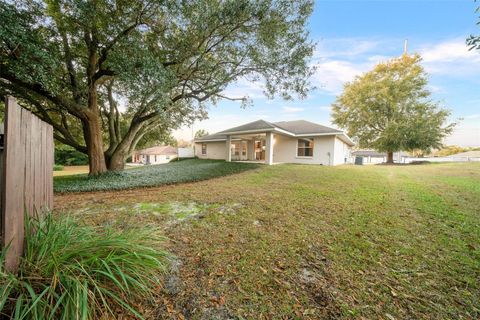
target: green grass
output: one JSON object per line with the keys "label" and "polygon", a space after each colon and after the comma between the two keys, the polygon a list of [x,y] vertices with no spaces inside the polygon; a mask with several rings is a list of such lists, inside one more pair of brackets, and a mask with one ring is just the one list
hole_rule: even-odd
{"label": "green grass", "polygon": [[103,228],[84,226],[75,221],[70,217],[56,217],[49,214],[39,220],[27,219],[25,254],[21,261],[18,274],[12,274],[3,269],[4,250],[0,259],[0,315],[13,319],[30,319],[35,320],[58,319],[95,319],[124,312],[141,318],[142,316],[133,306],[134,302],[147,301],[153,297],[154,289],[158,287],[166,264],[166,253],[162,250],[163,240],[157,227],[144,226],[140,229],[111,227]]}
{"label": "green grass", "polygon": [[[179,294],[164,294],[163,302],[171,304],[167,310],[160,308],[159,317],[167,318],[172,313],[182,314],[191,319],[231,318],[252,319],[480,319],[480,163],[462,164],[433,164],[409,166],[351,166],[329,167],[302,165],[285,165],[267,166],[237,175],[149,192],[136,191],[96,194],[84,199],[84,195],[66,195],[58,198],[66,207],[79,206],[74,212],[94,224],[110,222],[130,216],[131,220],[155,224],[164,229],[170,241],[170,247],[183,266],[179,275],[182,285]],[[178,223],[171,223],[173,216],[161,213],[172,203],[195,203],[200,212]],[[88,216],[81,206],[86,206],[96,213]],[[135,213],[129,208],[142,208]]]}
{"label": "green grass", "polygon": [[142,187],[151,187],[170,184],[203,180],[226,175],[232,174],[260,167],[256,164],[246,163],[227,162],[220,160],[210,160],[188,159],[189,160],[175,161],[166,164],[158,165],[144,166],[115,173],[114,172],[105,174],[99,177],[90,177],[87,175],[59,176],[54,178],[54,192],[75,192],[100,191],[130,189]]}

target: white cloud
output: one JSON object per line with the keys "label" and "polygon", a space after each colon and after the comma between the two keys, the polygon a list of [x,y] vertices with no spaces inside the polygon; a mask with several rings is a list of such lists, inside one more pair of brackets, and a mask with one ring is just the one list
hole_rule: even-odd
{"label": "white cloud", "polygon": [[284,113],[296,113],[301,112],[305,110],[304,108],[297,107],[293,107],[285,106],[281,108]]}
{"label": "white cloud", "polygon": [[224,90],[222,94],[231,98],[239,98],[248,97],[254,99],[264,98],[265,96],[263,92],[264,91],[262,83],[258,82],[253,82],[243,78],[237,81],[229,86]]}
{"label": "white cloud", "polygon": [[348,61],[336,60],[330,60],[316,64],[316,71],[312,78],[312,82],[321,90],[331,94],[339,94],[342,90],[344,83],[353,80],[355,76],[359,75],[367,70],[368,70],[368,64],[362,63],[356,64]]}
{"label": "white cloud", "polygon": [[477,76],[480,71],[480,53],[476,50],[469,50],[465,43],[465,39],[461,38],[456,39],[450,39],[439,43],[427,45],[421,48],[419,52],[423,59],[423,64],[429,73],[434,74],[460,76]]}
{"label": "white cloud", "polygon": [[470,114],[472,115],[468,115],[463,118],[465,119],[478,119],[480,118],[480,114]]}
{"label": "white cloud", "polygon": [[370,52],[378,48],[382,41],[377,40],[356,38],[337,38],[335,39],[323,39],[319,41],[316,48],[313,56],[315,60],[320,59],[338,58],[342,57],[343,58],[356,57],[362,54]]}

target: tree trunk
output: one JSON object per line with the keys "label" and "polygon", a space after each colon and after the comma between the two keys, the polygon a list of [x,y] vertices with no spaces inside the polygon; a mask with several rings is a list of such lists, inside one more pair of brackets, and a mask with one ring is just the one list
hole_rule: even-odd
{"label": "tree trunk", "polygon": [[389,151],[388,153],[387,151],[387,163],[392,164],[394,163],[393,156],[393,152]]}
{"label": "tree trunk", "polygon": [[87,147],[87,153],[89,161],[89,175],[98,175],[106,172],[107,171],[104,153],[103,148],[103,141],[102,132],[98,116],[92,118],[90,117],[86,120],[81,122],[83,123],[84,135]]}
{"label": "tree trunk", "polygon": [[120,171],[124,169],[126,160],[128,156],[129,155],[125,152],[116,151],[112,156],[106,158],[107,166],[108,170],[111,171]]}

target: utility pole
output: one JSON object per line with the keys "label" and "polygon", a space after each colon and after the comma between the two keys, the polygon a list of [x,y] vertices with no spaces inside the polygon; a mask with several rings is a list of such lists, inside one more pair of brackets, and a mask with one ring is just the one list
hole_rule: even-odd
{"label": "utility pole", "polygon": [[405,39],[404,42],[404,53],[406,56],[408,49],[408,39]]}

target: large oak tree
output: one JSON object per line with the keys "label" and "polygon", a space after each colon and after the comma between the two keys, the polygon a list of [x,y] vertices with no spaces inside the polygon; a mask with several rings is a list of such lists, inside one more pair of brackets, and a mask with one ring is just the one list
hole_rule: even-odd
{"label": "large oak tree", "polygon": [[371,148],[387,153],[387,163],[393,163],[393,152],[404,150],[411,151],[418,149],[428,151],[432,148],[440,148],[444,137],[451,133],[454,124],[445,124],[449,115],[449,110],[440,108],[437,102],[434,102],[428,89],[428,77],[421,64],[421,57],[417,55],[405,55],[377,65],[373,70],[355,78],[352,82],[345,84],[343,93],[337,97],[332,109],[333,122],[339,126],[347,130],[352,137],[356,138],[360,147]]}
{"label": "large oak tree", "polygon": [[225,88],[241,78],[262,83],[267,96],[289,98],[294,94],[304,97],[309,88],[308,78],[311,72],[307,62],[314,49],[306,30],[307,20],[312,11],[312,0],[257,0],[202,0],[192,1],[142,0],[51,0],[44,1],[21,0],[13,2],[0,2],[0,93],[13,94],[40,117],[54,126],[56,139],[88,155],[91,175],[123,168],[126,159],[144,135],[154,130],[168,130],[205,116],[205,104],[227,99],[246,101],[246,97],[232,97],[224,94]]}

